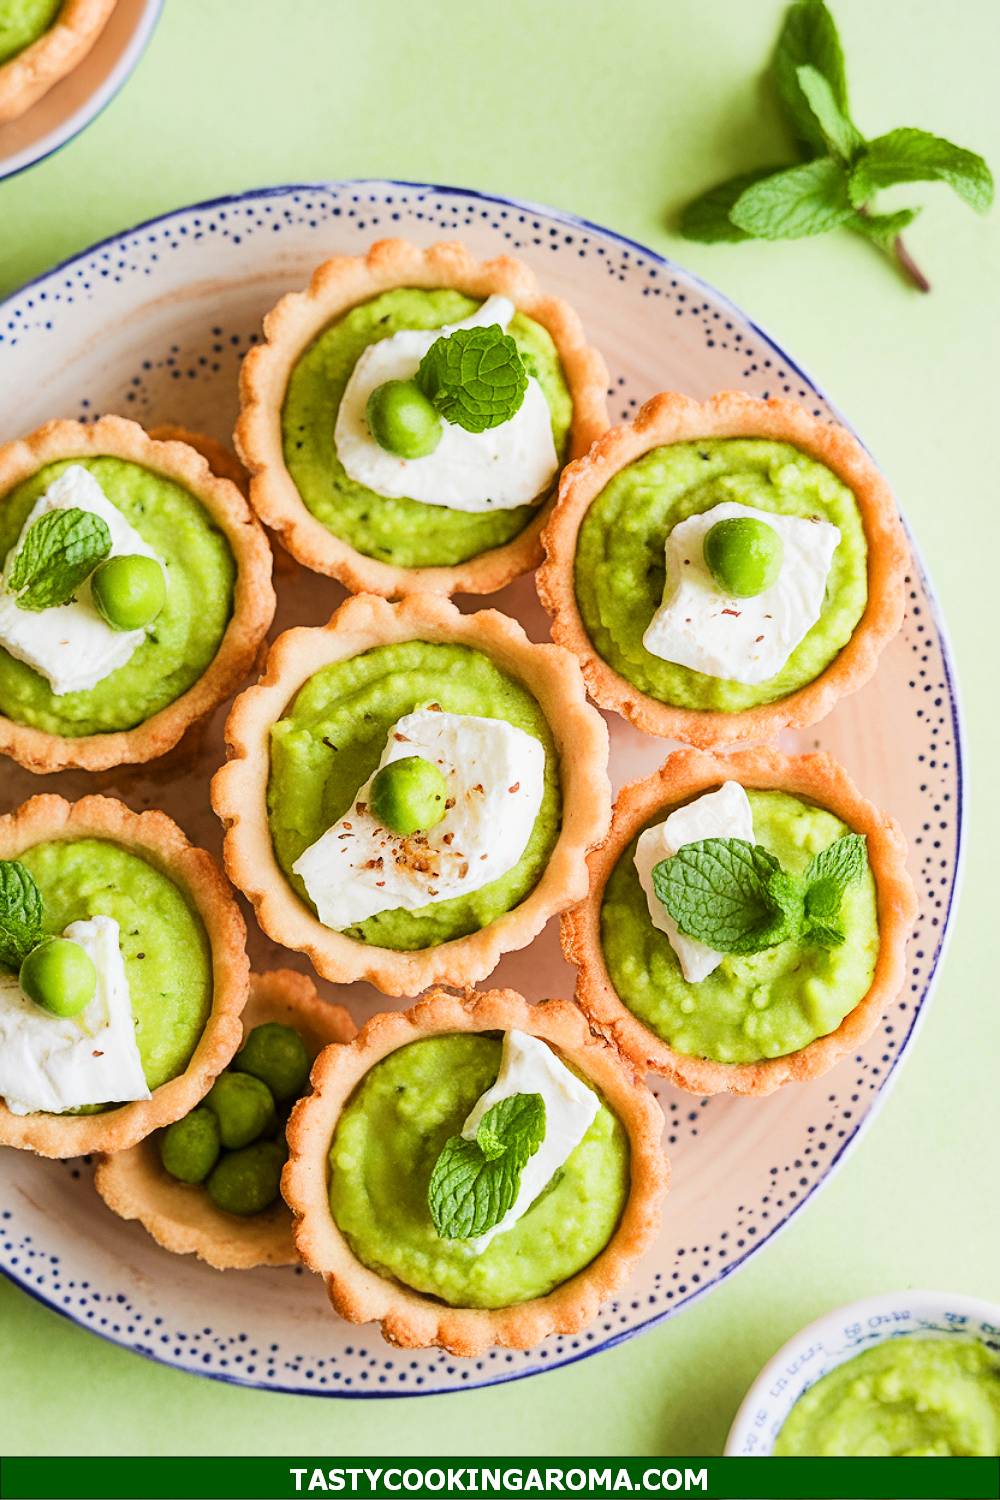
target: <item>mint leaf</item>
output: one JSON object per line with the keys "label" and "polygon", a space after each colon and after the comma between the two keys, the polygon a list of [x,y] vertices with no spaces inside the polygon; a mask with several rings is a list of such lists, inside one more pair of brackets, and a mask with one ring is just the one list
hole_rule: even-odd
{"label": "mint leaf", "polygon": [[800,88],[812,112],[824,143],[825,151],[849,165],[865,142],[847,114],[841,110],[828,79],[810,63],[796,69]]}
{"label": "mint leaf", "polygon": [[850,191],[853,203],[859,207],[878,189],[910,181],[944,181],[966,202],[978,212],[985,213],[993,201],[993,177],[983,158],[944,139],[918,129],[904,127],[892,131],[869,142],[851,174]]}
{"label": "mint leaf", "polygon": [[862,835],[848,834],[837,839],[811,861],[803,877],[805,885],[804,907],[807,936],[822,946],[834,947],[844,943],[845,935],[840,918],[844,893],[849,885],[861,879],[867,867],[866,837]]}
{"label": "mint leaf", "polygon": [[24,865],[17,861],[0,860],[0,965],[17,972],[23,960],[42,938],[42,899],[35,881]]}
{"label": "mint leaf", "polygon": [[447,1140],[433,1168],[428,1188],[428,1205],[435,1230],[442,1239],[465,1239],[479,1236],[500,1222],[515,1202],[525,1164],[538,1149],[545,1135],[545,1103],[540,1094],[520,1094],[498,1101],[481,1117],[475,1141],[456,1134]]}
{"label": "mint leaf", "polygon": [[799,882],[781,870],[779,863],[766,849],[743,840],[711,838],[683,846],[676,855],[657,864],[652,871],[654,891],[682,932],[723,953],[749,954],[777,944],[800,932],[802,905]]}
{"label": "mint leaf", "polygon": [[106,522],[92,512],[75,507],[44,512],[29,527],[15,558],[6,585],[15,594],[17,607],[31,611],[40,611],[69,602],[82,583],[111,550],[111,536]]}
{"label": "mint leaf", "polygon": [[689,203],[683,210],[679,225],[680,231],[686,238],[705,243],[738,242],[752,237],[733,223],[730,217],[731,208],[746,189],[761,180],[784,170],[780,165],[740,174],[717,185]]}
{"label": "mint leaf", "polygon": [[421,361],[416,377],[417,385],[446,421],[477,433],[503,424],[514,416],[522,404],[527,387],[528,377],[514,340],[497,325],[458,330],[437,340]]}
{"label": "mint leaf", "polygon": [[795,135],[815,152],[825,153],[828,148],[824,133],[813,107],[802,86],[798,70],[808,65],[826,80],[836,108],[846,119],[850,118],[844,58],[835,23],[822,0],[802,0],[788,9],[772,60],[772,72],[777,92]]}
{"label": "mint leaf", "polygon": [[859,213],[847,222],[849,227],[868,237],[883,250],[891,251],[897,237],[915,220],[919,213],[920,209],[902,209],[893,213],[883,214]]}
{"label": "mint leaf", "polygon": [[841,164],[829,157],[823,157],[773,175],[751,186],[742,193],[731,210],[731,218],[736,225],[754,237],[771,240],[803,237],[823,232],[851,218],[854,212],[848,193],[847,176]]}

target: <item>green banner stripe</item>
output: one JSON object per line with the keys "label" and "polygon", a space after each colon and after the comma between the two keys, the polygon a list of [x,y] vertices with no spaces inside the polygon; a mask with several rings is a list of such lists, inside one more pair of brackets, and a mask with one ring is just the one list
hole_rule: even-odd
{"label": "green banner stripe", "polygon": [[692,1495],[727,1500],[913,1500],[1000,1500],[1000,1460],[985,1458],[924,1459],[694,1458],[479,1459],[223,1458],[10,1458],[0,1460],[0,1500],[241,1500],[282,1500],[286,1497],[334,1495],[372,1500],[456,1496],[501,1500],[524,1496]]}

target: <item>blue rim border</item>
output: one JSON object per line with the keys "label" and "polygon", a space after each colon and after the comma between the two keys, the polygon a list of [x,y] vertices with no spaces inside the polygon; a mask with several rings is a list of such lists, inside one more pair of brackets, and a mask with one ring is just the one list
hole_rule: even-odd
{"label": "blue rim border", "polygon": [[[948,632],[924,561],[907,526],[914,562],[925,588],[934,626],[940,643],[955,746],[956,790],[956,850],[954,872],[941,932],[923,992],[903,1040],[867,1113],[829,1161],[825,1172],[781,1223],[720,1271],[714,1280],[648,1320],[559,1360],[466,1385],[401,1392],[328,1390],[242,1379],[229,1374],[192,1369],[93,1328],[1,1267],[0,1274],[42,1305],[99,1338],[155,1363],[183,1373],[247,1389],[336,1400],[401,1400],[455,1394],[507,1384],[565,1368],[616,1347],[665,1322],[712,1291],[781,1234],[826,1185],[867,1132],[883,1105],[900,1066],[925,1018],[950,941],[955,910],[964,877],[967,809],[964,718]],[[171,210],[102,239],[33,278],[0,301],[0,315],[11,301],[48,278],[111,244],[185,214],[297,193],[356,188],[395,187],[473,199],[551,218],[556,222],[597,234],[626,247],[658,265],[689,280],[746,323],[763,342],[829,405],[839,421],[861,441],[861,436],[820,386],[761,325],[703,278],[633,238],[568,211],[470,188],[387,178],[362,178],[279,185],[219,196]]]}
{"label": "blue rim border", "polygon": [[[164,12],[166,0],[156,0],[154,13],[145,38],[135,55],[131,63],[106,99],[93,113],[84,115],[80,122],[65,139],[15,168],[8,171],[0,170],[0,183],[10,181],[55,156],[93,124],[117,98],[131,79],[142,60],[156,32]],[[66,264],[90,252],[85,251],[60,264]],[[30,282],[10,295],[17,295],[35,282]],[[38,280],[51,273],[46,271]]]}

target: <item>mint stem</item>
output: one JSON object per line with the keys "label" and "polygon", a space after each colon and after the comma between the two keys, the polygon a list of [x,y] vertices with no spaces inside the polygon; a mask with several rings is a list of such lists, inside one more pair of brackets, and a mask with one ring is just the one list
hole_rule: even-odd
{"label": "mint stem", "polygon": [[921,292],[928,293],[931,289],[931,283],[916,263],[905,244],[902,235],[897,235],[893,243],[893,253],[897,263],[906,279]]}

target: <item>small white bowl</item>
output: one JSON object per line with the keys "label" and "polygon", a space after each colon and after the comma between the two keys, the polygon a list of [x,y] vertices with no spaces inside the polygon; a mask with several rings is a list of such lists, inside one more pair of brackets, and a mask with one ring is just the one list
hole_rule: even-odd
{"label": "small white bowl", "polygon": [[797,1399],[822,1376],[864,1350],[891,1339],[908,1336],[978,1339],[1000,1354],[1000,1306],[969,1297],[928,1291],[906,1291],[888,1293],[840,1307],[816,1320],[790,1339],[762,1369],[740,1406],[729,1433],[725,1449],[725,1456],[767,1456],[772,1454],[777,1436]]}
{"label": "small white bowl", "polygon": [[0,180],[10,177],[59,150],[91,123],[117,94],[135,68],[158,22],[165,0],[119,0],[106,25],[87,56],[24,114],[0,127]]}

